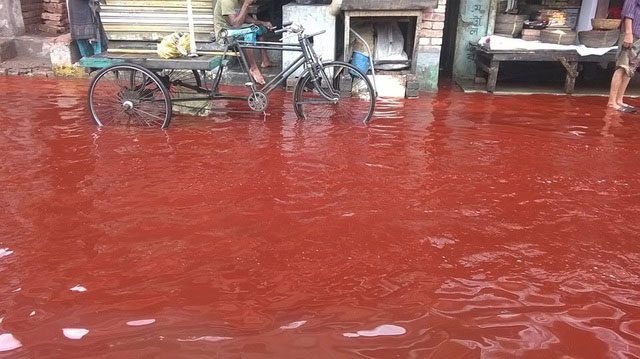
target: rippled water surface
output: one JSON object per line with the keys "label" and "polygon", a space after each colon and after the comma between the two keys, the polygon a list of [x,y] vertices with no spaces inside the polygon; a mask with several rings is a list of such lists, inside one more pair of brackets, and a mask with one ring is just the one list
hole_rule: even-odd
{"label": "rippled water surface", "polygon": [[523,97],[469,95],[448,91],[414,101],[380,101],[377,116],[369,127],[344,118],[328,122],[295,120],[288,94],[275,94],[267,117],[243,113],[221,113],[205,118],[176,118],[168,131],[128,128],[95,129],[85,110],[86,82],[0,77],[0,357],[326,358],[512,358],[639,358],[640,350],[640,116],[621,117],[603,112],[604,99],[545,96]]}

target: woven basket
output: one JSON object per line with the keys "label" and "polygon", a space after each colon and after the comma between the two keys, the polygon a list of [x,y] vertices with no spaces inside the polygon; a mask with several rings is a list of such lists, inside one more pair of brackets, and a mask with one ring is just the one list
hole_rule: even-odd
{"label": "woven basket", "polygon": [[496,20],[494,29],[494,33],[497,34],[507,35],[513,37],[519,37],[523,29],[524,21],[529,17],[526,15],[499,14],[496,16]]}
{"label": "woven basket", "polygon": [[556,44],[563,45],[574,45],[576,40],[577,33],[572,31],[554,30],[548,30],[541,30],[540,41],[546,43]]}
{"label": "woven basket", "polygon": [[611,47],[616,45],[619,39],[620,34],[620,30],[616,29],[612,30],[602,30],[582,31],[578,33],[579,43],[584,45],[588,47],[596,48],[600,48]]}
{"label": "woven basket", "polygon": [[595,18],[591,20],[592,28],[595,30],[610,30],[619,29],[621,24],[621,20],[619,19],[607,19]]}

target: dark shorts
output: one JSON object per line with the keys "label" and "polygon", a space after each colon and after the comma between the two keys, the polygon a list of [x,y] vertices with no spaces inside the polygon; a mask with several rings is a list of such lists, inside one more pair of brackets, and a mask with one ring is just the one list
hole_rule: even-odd
{"label": "dark shorts", "polygon": [[621,37],[616,64],[616,68],[622,68],[626,73],[628,77],[633,77],[637,69],[640,64],[640,39],[634,37],[634,41],[632,47],[628,49],[623,48],[623,41]]}

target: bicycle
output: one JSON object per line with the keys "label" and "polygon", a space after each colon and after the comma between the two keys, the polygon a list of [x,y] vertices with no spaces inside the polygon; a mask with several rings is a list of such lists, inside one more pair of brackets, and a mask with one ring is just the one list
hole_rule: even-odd
{"label": "bicycle", "polygon": [[[313,38],[326,31],[306,35],[302,26],[294,24],[287,24],[274,32],[297,36],[299,43],[265,42],[250,43],[240,40],[242,36],[228,37],[221,56],[202,56],[190,58],[163,60],[156,57],[148,57],[102,54],[80,62],[85,67],[102,67],[92,80],[89,88],[88,103],[92,118],[98,126],[120,123],[167,128],[171,121],[174,108],[197,114],[203,110],[208,102],[219,100],[245,100],[252,111],[265,112],[269,103],[268,96],[299,69],[304,69],[293,91],[293,104],[296,115],[302,119],[330,119],[336,117],[347,117],[368,123],[373,115],[377,95],[368,77],[352,64],[339,61],[322,62],[312,47]],[[260,89],[250,74],[245,52],[260,49],[301,52],[300,56]],[[243,72],[250,78],[247,86],[250,90],[249,96],[235,96],[221,93],[219,88],[223,73],[231,57],[238,57]]]}

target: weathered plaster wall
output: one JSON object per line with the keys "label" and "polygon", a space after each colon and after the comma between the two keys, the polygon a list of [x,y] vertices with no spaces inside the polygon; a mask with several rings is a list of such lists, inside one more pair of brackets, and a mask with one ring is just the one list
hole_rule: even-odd
{"label": "weathered plaster wall", "polygon": [[428,91],[436,91],[438,86],[438,81],[440,62],[440,56],[443,38],[446,5],[448,0],[438,0],[438,5],[436,8],[424,10],[423,19],[420,29],[418,48],[417,69],[417,76],[420,83],[420,89]]}
{"label": "weathered plaster wall", "polygon": [[20,0],[0,0],[0,37],[10,37],[24,34],[24,26],[21,7]]}
{"label": "weathered plaster wall", "polygon": [[475,74],[474,55],[470,43],[477,43],[481,37],[493,32],[493,25],[495,14],[496,0],[460,0],[460,12],[458,20],[456,47],[453,71],[454,77],[465,79],[473,78]]}

